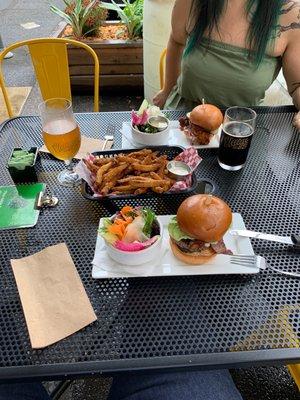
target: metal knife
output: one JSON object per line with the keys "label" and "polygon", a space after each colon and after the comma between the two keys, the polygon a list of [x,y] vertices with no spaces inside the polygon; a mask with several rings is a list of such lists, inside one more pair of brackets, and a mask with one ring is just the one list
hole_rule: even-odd
{"label": "metal knife", "polygon": [[297,235],[293,234],[290,236],[282,236],[270,234],[261,233],[248,230],[230,230],[229,233],[234,236],[239,236],[265,240],[282,243],[292,245],[300,248],[300,235]]}

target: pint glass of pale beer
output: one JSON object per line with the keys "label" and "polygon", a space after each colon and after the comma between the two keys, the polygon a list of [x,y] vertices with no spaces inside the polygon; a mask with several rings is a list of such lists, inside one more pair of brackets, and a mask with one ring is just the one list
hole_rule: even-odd
{"label": "pint glass of pale beer", "polygon": [[42,121],[42,132],[45,146],[54,157],[65,162],[67,168],[58,175],[58,179],[61,184],[68,186],[76,186],[80,181],[79,177],[73,170],[71,166],[72,159],[77,153],[80,147],[81,141],[79,128],[73,114],[72,105],[69,100],[61,98],[56,98],[52,99],[49,99],[40,104],[39,108]]}

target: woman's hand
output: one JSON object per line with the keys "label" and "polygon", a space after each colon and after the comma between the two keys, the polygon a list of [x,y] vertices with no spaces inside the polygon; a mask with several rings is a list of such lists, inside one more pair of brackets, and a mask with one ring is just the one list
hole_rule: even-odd
{"label": "woman's hand", "polygon": [[295,116],[293,120],[293,124],[300,132],[300,110]]}
{"label": "woman's hand", "polygon": [[153,104],[161,109],[163,109],[169,94],[170,93],[166,93],[164,90],[160,90],[154,97],[153,100]]}

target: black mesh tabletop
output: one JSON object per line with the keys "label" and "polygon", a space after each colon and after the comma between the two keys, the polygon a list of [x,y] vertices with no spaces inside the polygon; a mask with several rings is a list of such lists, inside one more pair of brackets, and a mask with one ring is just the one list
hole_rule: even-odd
{"label": "black mesh tabletop", "polygon": [[[59,207],[43,210],[35,228],[0,231],[0,379],[27,378],[46,378],[135,370],[175,368],[197,368],[239,366],[248,364],[296,362],[300,360],[299,340],[300,326],[300,279],[280,275],[269,268],[256,275],[198,276],[92,280],[91,266],[96,240],[99,218],[110,215],[109,205],[84,199],[78,190],[57,185],[57,175],[64,163],[42,154],[39,177],[60,200]],[[291,107],[267,108],[258,108],[258,124],[245,168],[237,172],[224,171],[217,166],[216,150],[199,150],[203,160],[197,171],[197,178],[212,180],[215,185],[215,193],[228,202],[234,212],[241,213],[248,229],[283,235],[300,232],[300,134],[291,126],[295,110]],[[66,242],[98,318],[96,322],[63,340],[42,350],[32,350],[20,301],[9,260],[30,255],[46,247],[61,242]],[[38,117],[19,117],[5,122],[0,129],[0,185],[13,183],[5,165],[13,147],[41,146],[42,142],[40,121]],[[116,126],[115,147],[121,147],[120,127],[131,117],[128,112],[76,114],[82,134],[96,138],[104,137],[108,123]],[[300,255],[286,245],[252,240],[255,252],[265,257],[269,266],[300,274]],[[161,197],[139,199],[139,205],[150,205],[157,214],[174,214],[184,197],[175,195],[165,200]],[[129,201],[116,199],[115,206],[120,207]],[[171,119],[177,119],[183,113],[172,112]]]}

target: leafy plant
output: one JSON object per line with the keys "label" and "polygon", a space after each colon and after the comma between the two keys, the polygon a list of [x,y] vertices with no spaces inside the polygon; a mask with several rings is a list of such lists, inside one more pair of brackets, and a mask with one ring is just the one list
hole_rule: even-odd
{"label": "leafy plant", "polygon": [[57,6],[53,5],[50,6],[50,10],[55,13],[61,17],[71,26],[73,31],[73,35],[77,38],[81,38],[87,36],[88,34],[91,36],[96,34],[98,29],[104,19],[105,20],[107,17],[107,10],[102,7],[99,0],[62,0],[66,6],[64,11],[60,10]]}
{"label": "leafy plant", "polygon": [[102,2],[101,5],[104,9],[116,11],[122,23],[126,25],[128,32],[129,39],[142,38],[143,18],[143,0],[136,0],[131,3],[130,4],[130,0],[122,0],[122,7],[113,0],[111,0],[111,3]]}

